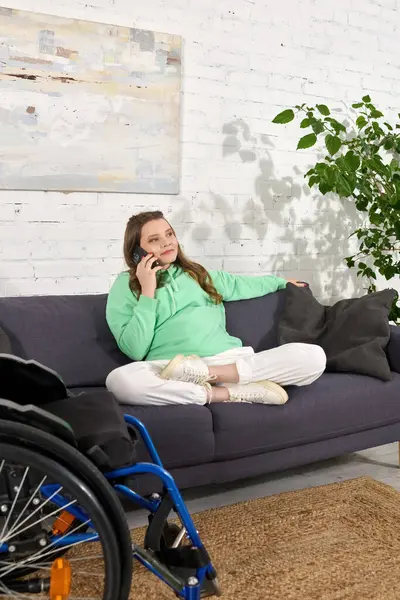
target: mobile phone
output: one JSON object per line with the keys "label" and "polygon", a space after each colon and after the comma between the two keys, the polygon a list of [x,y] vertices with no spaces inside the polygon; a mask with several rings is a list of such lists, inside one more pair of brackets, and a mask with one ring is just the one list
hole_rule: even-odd
{"label": "mobile phone", "polygon": [[[132,256],[133,261],[137,266],[142,259],[142,258],[148,254],[144,249],[139,246],[135,246]],[[152,268],[155,268],[156,266],[160,266],[158,260],[152,264]]]}

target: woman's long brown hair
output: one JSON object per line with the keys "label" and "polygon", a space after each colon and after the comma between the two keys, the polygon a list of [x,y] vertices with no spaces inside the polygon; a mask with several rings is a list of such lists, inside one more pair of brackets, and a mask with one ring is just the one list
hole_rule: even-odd
{"label": "woman's long brown hair", "polygon": [[[141,291],[141,287],[136,275],[136,265],[133,260],[133,251],[136,245],[140,246],[141,234],[143,226],[147,223],[153,220],[166,219],[161,211],[149,211],[133,215],[129,220],[126,227],[124,239],[124,258],[129,270],[129,286],[133,293],[139,298]],[[192,261],[187,258],[178,244],[178,253],[175,263],[199,284],[201,288],[205,291],[216,304],[221,303],[223,299],[221,294],[218,293],[207,270],[201,265]],[[162,286],[162,279],[158,284]]]}

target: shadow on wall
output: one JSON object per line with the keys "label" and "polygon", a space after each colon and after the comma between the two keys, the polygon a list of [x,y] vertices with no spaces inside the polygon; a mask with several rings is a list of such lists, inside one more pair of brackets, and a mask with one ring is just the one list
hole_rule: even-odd
{"label": "shadow on wall", "polygon": [[227,201],[220,195],[212,194],[213,208],[224,213],[225,231],[232,242],[245,240],[247,230],[251,239],[257,239],[260,249],[260,257],[254,260],[254,271],[279,274],[309,281],[316,296],[325,303],[345,297],[358,296],[366,293],[362,282],[357,278],[355,269],[348,269],[343,259],[357,250],[357,240],[347,236],[363,223],[362,216],[349,201],[344,201],[312,192],[306,183],[301,183],[306,169],[292,166],[293,176],[276,177],[272,156],[273,144],[267,135],[252,136],[249,128],[244,121],[238,120],[224,124],[223,132],[225,136],[222,149],[224,158],[238,158],[237,165],[251,163],[256,166],[259,173],[255,181],[254,196],[242,202],[238,196],[235,213]]}

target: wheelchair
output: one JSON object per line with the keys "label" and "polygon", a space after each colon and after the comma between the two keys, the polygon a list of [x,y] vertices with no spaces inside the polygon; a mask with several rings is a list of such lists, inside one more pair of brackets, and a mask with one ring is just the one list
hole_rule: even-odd
{"label": "wheelchair", "polygon": [[[124,416],[125,423],[136,431],[143,440],[152,462],[139,462],[103,473],[91,459],[79,450],[74,431],[68,423],[38,405],[15,402],[7,398],[0,400],[0,599],[65,600],[129,600],[134,566],[138,563],[171,588],[171,595],[186,600],[198,600],[206,596],[221,595],[215,569],[172,476],[165,470],[147,429],[139,420],[129,415]],[[120,501],[120,497],[149,512],[143,543],[139,544],[132,540],[126,516]],[[143,496],[132,488],[138,477],[147,474],[157,477],[162,485],[162,492]]]}

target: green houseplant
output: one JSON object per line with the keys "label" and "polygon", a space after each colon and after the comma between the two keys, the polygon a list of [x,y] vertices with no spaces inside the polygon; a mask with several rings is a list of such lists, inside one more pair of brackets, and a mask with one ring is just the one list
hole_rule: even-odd
{"label": "green houseplant", "polygon": [[[329,108],[323,104],[313,106],[299,105],[278,114],[272,121],[278,124],[286,124],[299,117],[300,128],[306,130],[296,146],[298,150],[309,148],[318,144],[317,148],[325,154],[305,175],[309,187],[317,186],[321,194],[335,193],[354,202],[357,209],[365,214],[367,224],[350,234],[357,236],[359,243],[359,252],[345,258],[348,267],[357,267],[357,275],[368,280],[368,293],[375,291],[377,272],[388,280],[400,275],[400,137],[400,123],[391,125],[380,111],[372,104],[370,96],[366,95],[361,101],[351,105],[355,115],[353,122],[339,120],[333,117]],[[400,307],[396,300],[391,311],[390,319],[400,325]]]}

